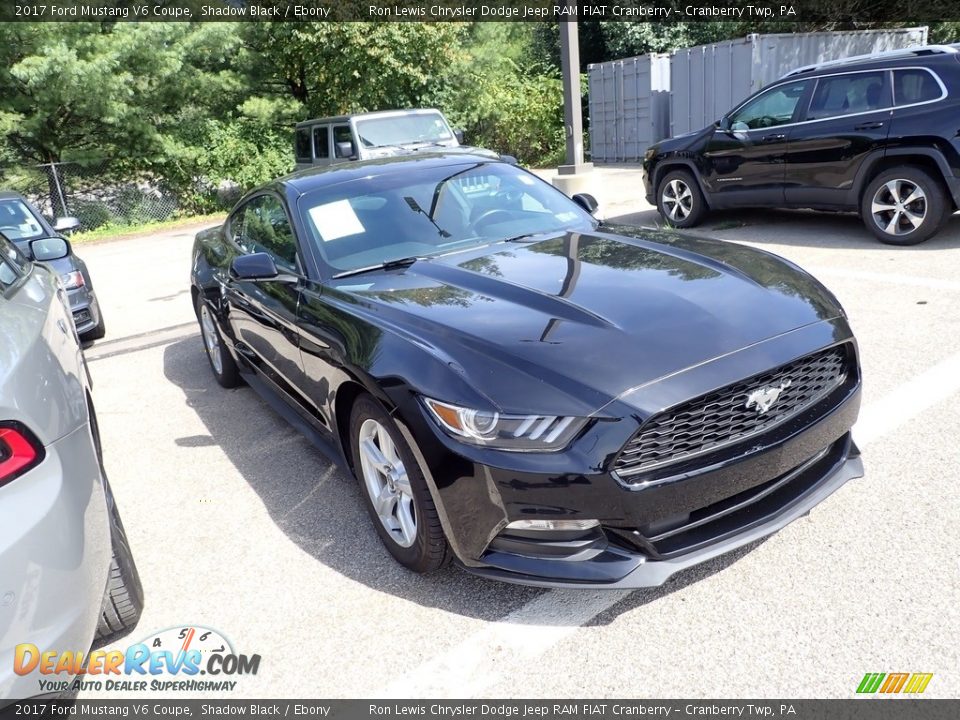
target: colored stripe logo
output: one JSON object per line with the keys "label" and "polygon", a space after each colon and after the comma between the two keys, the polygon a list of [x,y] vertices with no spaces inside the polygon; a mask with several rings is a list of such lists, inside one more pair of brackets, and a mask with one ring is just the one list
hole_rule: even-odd
{"label": "colored stripe logo", "polygon": [[866,673],[857,688],[856,693],[861,694],[872,694],[876,693],[887,694],[922,694],[933,677],[933,673]]}

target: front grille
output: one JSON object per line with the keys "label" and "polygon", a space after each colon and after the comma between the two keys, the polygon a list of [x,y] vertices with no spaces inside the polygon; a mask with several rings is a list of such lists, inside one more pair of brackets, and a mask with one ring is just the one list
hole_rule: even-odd
{"label": "front grille", "polygon": [[[767,431],[796,416],[826,397],[847,379],[848,351],[843,345],[809,355],[779,368],[718,390],[658,414],[645,423],[623,449],[613,465],[619,477],[625,478],[665,465],[685,460],[740,441]],[[757,392],[772,388],[766,397]],[[767,403],[774,394],[776,399],[767,407]]]}

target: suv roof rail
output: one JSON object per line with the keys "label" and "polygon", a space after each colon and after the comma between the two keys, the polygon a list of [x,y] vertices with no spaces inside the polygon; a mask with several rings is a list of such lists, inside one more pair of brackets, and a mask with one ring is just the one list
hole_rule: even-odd
{"label": "suv roof rail", "polygon": [[960,44],[952,45],[927,45],[910,48],[892,50],[854,56],[812,64],[795,69],[785,74],[783,78],[794,76],[822,68],[850,64],[869,60],[886,59],[935,54],[955,54],[960,53]]}

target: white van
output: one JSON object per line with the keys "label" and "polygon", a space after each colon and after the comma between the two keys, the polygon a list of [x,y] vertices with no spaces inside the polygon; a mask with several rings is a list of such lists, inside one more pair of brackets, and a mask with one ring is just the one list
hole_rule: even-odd
{"label": "white van", "polygon": [[500,157],[491,151],[462,145],[463,135],[462,130],[453,130],[441,112],[435,109],[408,109],[346,115],[302,121],[296,125],[294,144],[297,169],[304,169],[314,166],[392,156],[440,148],[446,153],[456,148],[464,152]]}

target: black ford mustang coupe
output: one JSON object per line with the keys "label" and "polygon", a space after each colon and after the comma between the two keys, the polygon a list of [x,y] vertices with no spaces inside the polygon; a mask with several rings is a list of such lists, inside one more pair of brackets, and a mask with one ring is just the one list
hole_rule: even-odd
{"label": "black ford mustang coupe", "polygon": [[210,365],[219,384],[230,388],[245,379],[291,422],[357,477],[378,533],[393,556],[412,571],[431,571],[455,558],[470,571],[507,581],[550,586],[642,587],[659,585],[675,572],[772,533],[809,510],[848,480],[863,474],[850,431],[861,403],[857,345],[838,302],[818,281],[781,258],[739,245],[598,222],[590,196],[568,197],[517,166],[484,157],[439,154],[364,162],[291,174],[245,196],[222,226],[199,233],[193,250],[192,293]]}

